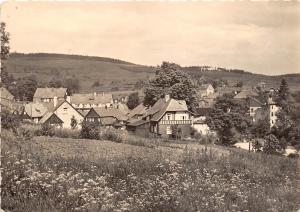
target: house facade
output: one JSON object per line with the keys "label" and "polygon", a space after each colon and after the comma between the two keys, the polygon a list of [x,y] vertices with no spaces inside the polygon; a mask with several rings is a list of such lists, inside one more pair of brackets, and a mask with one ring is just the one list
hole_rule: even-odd
{"label": "house facade", "polygon": [[52,102],[56,100],[58,101],[62,101],[66,99],[67,97],[67,88],[37,88],[34,94],[33,98],[33,102],[40,102],[47,103]]}
{"label": "house facade", "polygon": [[200,95],[202,97],[206,97],[214,93],[215,91],[215,90],[211,84],[205,84],[201,85],[199,89]]}
{"label": "house facade", "polygon": [[13,106],[15,99],[14,97],[6,88],[2,87],[0,89],[0,103],[2,107],[7,109],[9,110],[13,110]]}
{"label": "house facade", "polygon": [[135,132],[142,129],[144,135],[148,131],[150,135],[154,136],[165,137],[170,137],[175,134],[181,137],[186,137],[190,136],[191,131],[192,119],[191,114],[188,110],[185,100],[176,100],[169,97],[169,95],[166,95],[165,98],[162,98],[155,103],[152,107],[148,109],[145,115],[140,119],[131,122],[126,126],[129,131]]}
{"label": "house facade", "polygon": [[48,123],[52,125],[56,125],[63,128],[68,129],[72,129],[71,123],[73,118],[74,119],[75,119],[77,123],[75,129],[81,129],[81,124],[84,118],[82,114],[73,107],[69,102],[65,100],[57,105],[54,109],[47,114],[45,118],[44,116],[39,123],[41,124]]}

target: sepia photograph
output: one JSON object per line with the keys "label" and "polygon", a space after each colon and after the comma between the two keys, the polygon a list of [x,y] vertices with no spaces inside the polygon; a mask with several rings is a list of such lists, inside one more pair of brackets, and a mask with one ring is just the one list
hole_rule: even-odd
{"label": "sepia photograph", "polygon": [[1,68],[0,95],[1,152],[0,173],[1,192],[0,211],[13,212],[220,212],[240,211],[247,212],[300,212],[300,1],[86,1],[17,1],[7,0],[0,4]]}

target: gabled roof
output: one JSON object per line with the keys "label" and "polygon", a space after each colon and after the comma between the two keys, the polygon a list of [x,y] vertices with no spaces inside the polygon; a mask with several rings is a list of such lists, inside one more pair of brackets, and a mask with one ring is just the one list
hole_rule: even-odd
{"label": "gabled roof", "polygon": [[250,100],[250,107],[261,107],[265,104],[261,102],[257,99],[252,97],[251,97]]}
{"label": "gabled roof", "polygon": [[31,102],[31,103],[26,104],[24,109],[25,113],[29,115],[32,118],[38,118],[43,116],[48,112],[48,108],[43,104],[38,102],[36,103]]}
{"label": "gabled roof", "polygon": [[148,121],[141,119],[134,119],[136,120],[131,120],[130,123],[127,124],[127,126],[133,126],[134,127],[142,125],[149,122],[150,121]]}
{"label": "gabled roof", "polygon": [[188,111],[188,109],[185,101],[183,100],[179,100],[171,99],[160,106],[162,107],[155,113],[151,119],[151,121],[157,121],[167,112],[185,111]]}
{"label": "gabled roof", "polygon": [[55,118],[57,118],[62,124],[63,122],[55,113],[51,112],[47,112],[41,119],[39,122],[40,124],[44,124],[47,120],[53,116],[55,116]]}
{"label": "gabled roof", "polygon": [[242,90],[241,92],[234,96],[234,99],[247,99],[245,98],[253,96],[257,96],[259,95],[255,92],[251,90]]}
{"label": "gabled roof", "polygon": [[116,105],[117,109],[121,110],[124,114],[128,114],[130,111],[130,110],[127,105],[122,103],[119,103]]}
{"label": "gabled roof", "polygon": [[99,116],[100,117],[114,117],[119,120],[122,121],[128,120],[128,118],[121,110],[114,108],[110,107],[108,108],[93,108],[90,110],[94,110]]}
{"label": "gabled roof", "polygon": [[92,93],[88,93],[86,94],[73,94],[70,98],[71,105],[72,104],[102,104],[111,103],[113,99],[112,96],[112,94],[104,93],[100,94]]}
{"label": "gabled roof", "polygon": [[33,97],[34,98],[52,98],[56,97],[61,98],[65,97],[67,90],[67,88],[37,88]]}
{"label": "gabled roof", "polygon": [[148,107],[144,106],[142,102],[141,104],[140,104],[132,110],[129,112],[128,117],[130,118],[136,115],[142,115],[146,114]]}
{"label": "gabled roof", "polygon": [[[64,104],[62,103],[66,103],[65,102],[69,105],[79,114],[83,117],[85,116],[81,113],[68,102],[69,101],[64,100],[64,101],[59,102],[56,107],[51,108],[53,109],[48,110],[48,112],[43,115],[42,119],[41,118],[40,123],[42,123],[46,122],[52,115],[53,114],[55,114],[62,122],[63,124],[63,122],[55,113],[56,110]],[[43,120],[42,122],[41,121],[42,120]]]}
{"label": "gabled roof", "polygon": [[1,87],[0,91],[0,95],[1,99],[12,100],[14,99],[14,97],[6,88],[2,87]]}
{"label": "gabled roof", "polygon": [[203,84],[199,86],[199,89],[202,90],[206,90],[210,87],[214,88],[213,87],[211,84]]}

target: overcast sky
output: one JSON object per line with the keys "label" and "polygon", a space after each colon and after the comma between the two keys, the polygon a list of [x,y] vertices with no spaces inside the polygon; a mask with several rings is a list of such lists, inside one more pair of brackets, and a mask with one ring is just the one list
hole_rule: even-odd
{"label": "overcast sky", "polygon": [[164,61],[174,62],[183,65],[205,65],[244,69],[252,72],[272,75],[286,73],[300,73],[300,2],[154,2],[74,2],[70,3],[54,2],[5,2],[1,8],[1,20],[7,22],[7,30],[11,35],[11,51],[26,53],[41,52],[74,54],[110,57],[147,65],[156,65]]}

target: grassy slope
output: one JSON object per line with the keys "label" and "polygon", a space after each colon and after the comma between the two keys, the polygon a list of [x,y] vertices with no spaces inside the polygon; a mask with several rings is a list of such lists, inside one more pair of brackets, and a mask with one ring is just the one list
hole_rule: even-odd
{"label": "grassy slope", "polygon": [[[211,153],[207,155],[202,151],[194,151],[198,146],[201,150],[203,145],[189,144],[187,148],[181,144],[171,144],[167,147],[158,146],[154,148],[102,141],[37,137],[30,141],[22,142],[22,154],[18,153],[18,149],[13,136],[4,134],[1,148],[4,173],[3,178],[3,208],[12,211],[63,211],[81,206],[81,210],[88,207],[87,211],[99,211],[99,205],[90,203],[95,196],[97,202],[104,204],[108,202],[110,207],[125,208],[119,211],[208,211],[266,211],[296,211],[299,207],[299,189],[295,186],[298,182],[297,171],[297,161],[282,157],[271,156],[260,154],[250,154],[239,151],[231,151],[223,148],[213,149],[223,153],[228,152],[223,155]],[[95,181],[100,183],[100,190],[95,192],[96,186],[88,186]],[[70,193],[71,190],[85,196],[83,199]],[[34,197],[26,198],[27,192],[35,193]],[[109,189],[116,192],[102,193]],[[114,202],[110,203],[111,198]]]}
{"label": "grassy slope", "polygon": [[[44,54],[12,54],[8,61],[8,71],[17,77],[34,74],[41,81],[48,81],[54,77],[71,77],[73,76],[80,79],[82,91],[89,91],[93,83],[97,80],[102,85],[98,87],[94,88],[96,91],[109,90],[113,87],[118,87],[122,90],[129,90],[138,79],[148,79],[154,72],[153,67],[144,66],[109,58],[70,55],[54,54]],[[299,87],[300,81],[300,74],[294,74],[279,76],[267,76],[258,74],[254,74],[247,72],[241,73],[218,71],[200,71],[198,67],[185,68],[185,70],[194,75],[198,76],[202,75],[209,78],[216,79],[220,78],[225,79],[232,83],[236,83],[238,81],[243,81],[246,86],[251,86],[257,84],[258,82],[265,81],[269,87],[278,87],[281,77],[285,77],[292,89]]]}

